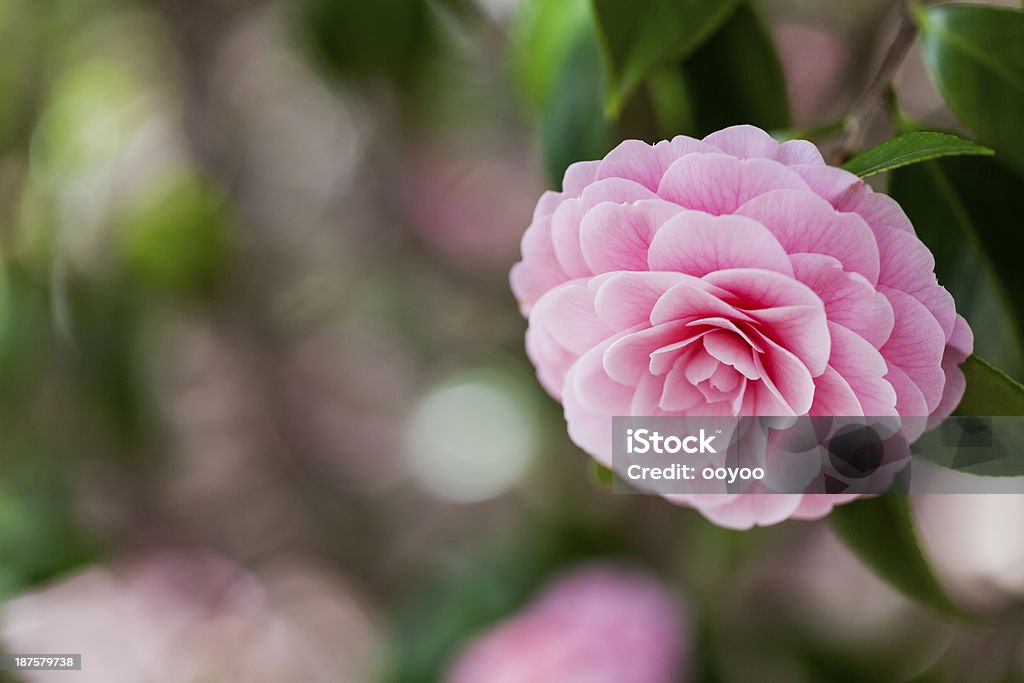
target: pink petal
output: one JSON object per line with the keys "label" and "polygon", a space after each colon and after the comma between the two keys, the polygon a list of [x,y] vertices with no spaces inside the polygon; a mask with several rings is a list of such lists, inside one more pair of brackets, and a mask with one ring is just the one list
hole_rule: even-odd
{"label": "pink petal", "polygon": [[577,360],[577,355],[568,351],[554,340],[548,332],[538,325],[531,324],[526,331],[525,344],[527,355],[537,371],[537,375],[540,382],[550,395],[558,401],[562,395],[565,377],[570,367]]}
{"label": "pink petal", "polygon": [[545,294],[537,304],[530,317],[530,324],[544,328],[559,345],[577,355],[581,355],[614,334],[614,330],[608,327],[598,316],[594,307],[595,294],[583,281],[577,280],[559,286]]}
{"label": "pink petal", "polygon": [[691,328],[705,326],[730,331],[739,337],[752,349],[758,353],[764,353],[764,347],[761,341],[763,336],[747,323],[740,322],[743,327],[726,318],[712,317],[689,321],[686,325]]}
{"label": "pink petal", "polygon": [[934,257],[924,244],[913,234],[902,230],[872,226],[876,233],[881,254],[879,284],[909,292],[913,292],[936,283],[934,270],[935,264]]}
{"label": "pink petal", "polygon": [[732,293],[735,305],[746,312],[758,325],[759,329],[778,343],[795,353],[815,377],[823,371],[828,359],[830,347],[826,316],[823,302],[810,288],[796,280],[770,271],[747,269],[732,269],[708,274],[703,280]]}
{"label": "pink petal", "polygon": [[957,314],[953,331],[948,340],[944,358],[949,357],[958,364],[963,362],[973,353],[974,341],[974,336],[972,330],[965,319]]}
{"label": "pink petal", "polygon": [[[945,375],[945,382],[941,399],[932,414],[940,419],[947,417],[956,409],[963,397],[966,387],[966,378],[959,366],[961,361],[957,360],[957,352],[949,353],[951,347],[947,347],[947,353],[942,360],[942,368]],[[930,427],[936,424],[932,423]]]}
{"label": "pink petal", "polygon": [[553,251],[560,268],[571,278],[579,278],[594,274],[583,257],[580,245],[580,224],[586,212],[581,200],[577,198],[571,198],[562,203],[557,209],[551,218],[551,237]]}
{"label": "pink petal", "polygon": [[597,172],[600,165],[600,161],[581,161],[571,164],[566,170],[563,179],[563,191],[567,197],[579,197],[586,187],[595,181]]}
{"label": "pink petal", "polygon": [[658,198],[656,194],[638,183],[628,179],[616,178],[609,178],[598,180],[586,187],[580,196],[580,201],[587,210],[603,202],[611,202],[623,204]]}
{"label": "pink petal", "polygon": [[593,273],[584,259],[580,243],[580,225],[587,212],[600,203],[609,202],[624,204],[645,199],[655,199],[655,195],[641,185],[629,180],[618,178],[610,178],[594,182],[584,189],[578,199],[567,199],[556,209],[551,219],[551,231],[555,254],[563,269],[572,277],[582,277]]}
{"label": "pink petal", "polygon": [[707,402],[701,393],[685,376],[686,368],[681,366],[673,369],[665,375],[663,391],[659,401],[660,408],[666,411],[685,411],[698,404]]}
{"label": "pink petal", "polygon": [[827,318],[832,322],[842,325],[868,340],[877,348],[881,347],[889,337],[894,323],[894,315],[889,300],[860,275],[845,272],[839,262],[834,258],[818,254],[794,254],[791,258],[797,278],[817,293],[824,303]]}
{"label": "pink petal", "polygon": [[855,214],[837,212],[828,202],[811,193],[788,190],[778,190],[755,197],[737,209],[736,213],[755,219],[771,231],[789,254],[814,253],[832,256],[842,263],[845,270],[861,273],[873,285],[879,278],[879,249],[874,235],[865,221]]}
{"label": "pink petal", "polygon": [[691,356],[683,369],[685,377],[690,383],[695,385],[711,377],[720,365],[719,361],[705,352],[698,352]]}
{"label": "pink petal", "polygon": [[612,414],[595,412],[588,409],[580,402],[575,389],[574,367],[570,369],[565,384],[565,392],[562,399],[569,436],[576,445],[606,466],[612,467]]}
{"label": "pink petal", "polygon": [[732,410],[733,396],[732,392],[723,391],[712,385],[709,380],[697,384],[697,389],[704,397],[707,404],[712,405],[721,406],[720,410],[727,414]]}
{"label": "pink petal", "polygon": [[804,140],[792,140],[782,143],[775,157],[776,160],[788,166],[801,165],[815,165],[824,166],[825,162],[818,148],[811,142]]}
{"label": "pink petal", "polygon": [[874,228],[891,228],[913,233],[914,229],[909,219],[898,203],[888,195],[872,191],[867,186],[867,191],[850,195],[843,200],[837,207],[840,211],[856,212],[870,225]]}
{"label": "pink petal", "polygon": [[892,334],[880,351],[890,365],[898,367],[919,387],[926,401],[927,411],[921,415],[928,415],[936,408],[941,398],[945,377],[941,368],[946,336],[932,314],[915,298],[898,290],[883,288],[882,292],[889,298],[895,313],[895,323]]}
{"label": "pink petal", "polygon": [[738,268],[719,271],[704,276],[700,282],[714,287],[715,294],[733,299],[746,310],[755,310],[768,309],[781,306],[816,306],[823,310],[824,306],[820,298],[810,288],[791,277],[787,277],[776,272],[757,269]]}
{"label": "pink petal", "polygon": [[673,367],[683,362],[688,362],[692,355],[698,351],[700,347],[696,342],[707,334],[707,330],[694,333],[692,330],[687,330],[688,337],[676,342],[657,349],[650,354],[649,372],[656,375],[665,374]]}
{"label": "pink petal", "polygon": [[686,416],[691,417],[730,417],[735,414],[729,401],[720,401],[718,402],[700,402],[691,407],[686,410]]}
{"label": "pink petal", "polygon": [[645,372],[641,377],[636,387],[630,412],[631,415],[650,416],[656,416],[664,414],[659,404],[664,392],[664,386],[667,375],[653,375]]}
{"label": "pink petal", "polygon": [[595,309],[598,315],[611,329],[620,330],[649,322],[652,309],[660,297],[670,288],[686,280],[687,276],[675,273],[653,272],[624,272],[612,274],[601,283],[597,290],[595,300]]}
{"label": "pink petal", "polygon": [[750,381],[748,385],[738,414],[752,416],[790,416],[794,415],[791,407],[779,397],[779,393],[776,387],[767,385],[764,381]]}
{"label": "pink petal", "polygon": [[741,321],[748,321],[752,319],[708,290],[706,285],[699,280],[684,282],[674,286],[665,292],[656,303],[651,311],[650,318],[652,324],[656,325],[671,321],[689,321],[709,316],[714,316]]}
{"label": "pink petal", "polygon": [[582,355],[573,368],[573,392],[582,406],[591,411],[613,415],[627,415],[633,399],[634,388],[617,382],[609,377],[604,368],[603,361],[604,352],[617,337],[612,337]]}
{"label": "pink petal", "polygon": [[703,141],[708,144],[712,145],[725,153],[742,159],[757,158],[765,158],[774,159],[781,145],[764,131],[751,125],[734,125],[706,136]]}
{"label": "pink petal", "polygon": [[830,324],[830,331],[832,342],[832,351],[828,363],[849,385],[854,392],[861,406],[864,416],[891,416],[897,414],[897,393],[892,385],[887,379],[888,367],[880,351],[875,348],[861,336],[840,325]]}
{"label": "pink petal", "polygon": [[751,312],[757,324],[751,325],[763,338],[779,343],[792,351],[804,362],[815,376],[823,370],[827,361],[830,349],[827,321],[820,308],[809,306],[782,306],[774,308]]}
{"label": "pink petal", "polygon": [[767,494],[745,493],[735,495],[735,500],[727,504],[712,507],[696,506],[699,512],[710,521],[722,527],[738,530],[747,530],[756,525],[766,526],[778,523],[790,517],[799,508],[803,494]]}
{"label": "pink petal", "polygon": [[550,217],[561,203],[567,198],[563,193],[548,190],[544,192],[541,196],[534,210],[532,221],[535,222],[543,217]]}
{"label": "pink petal", "polygon": [[741,415],[744,403],[745,403],[747,394],[750,390],[750,388],[754,382],[745,378],[743,378],[737,388],[730,404],[731,415]]}
{"label": "pink petal", "polygon": [[596,174],[597,179],[616,177],[629,179],[642,185],[653,191],[656,191],[665,169],[661,164],[659,157],[653,146],[640,140],[628,139],[623,141],[608,153],[601,162]]}
{"label": "pink petal", "polygon": [[615,341],[605,352],[603,362],[608,375],[616,381],[626,385],[635,386],[643,375],[648,374],[651,354],[656,350],[681,339],[688,332],[685,323],[674,321],[631,333]]}
{"label": "pink petal", "polygon": [[792,276],[792,267],[786,252],[775,237],[756,221],[736,216],[713,216],[703,213],[687,211],[670,218],[653,237],[648,254],[648,262],[652,270],[675,271],[699,277],[717,270],[746,267],[770,270]]}
{"label": "pink petal", "polygon": [[837,208],[844,206],[870,190],[866,183],[855,175],[837,167],[813,164],[808,165],[795,165],[791,167],[794,172],[798,174],[809,188],[817,195],[823,198]]}
{"label": "pink petal", "polygon": [[809,415],[852,416],[859,416],[864,414],[860,403],[855,393],[847,381],[833,368],[829,365],[822,374],[815,378],[815,390],[813,403],[809,411]]}
{"label": "pink petal", "polygon": [[955,303],[951,294],[943,287],[936,283],[913,292],[907,292],[922,304],[933,316],[939,324],[945,336],[950,337],[954,332],[954,327],[956,323],[956,317]]}
{"label": "pink petal", "polygon": [[767,159],[750,159],[745,161],[722,154],[690,154],[673,163],[666,172],[658,189],[658,195],[684,207],[717,215],[731,213],[744,203],[754,197],[769,191],[779,189],[809,189],[799,176],[787,167],[775,161]]}
{"label": "pink petal", "polygon": [[[896,365],[889,363],[886,379],[894,388],[896,395],[896,410],[899,415],[905,417],[920,417],[927,416],[929,412],[925,397],[918,385],[904,372]],[[913,437],[907,437],[913,440],[918,434]]]}
{"label": "pink petal", "polygon": [[657,190],[666,169],[678,158],[694,152],[717,152],[715,147],[686,136],[678,136],[670,141],[660,141],[654,146],[638,140],[625,140],[610,152],[601,162],[596,174],[596,180],[613,177],[627,178],[641,184],[653,191]]}
{"label": "pink petal", "polygon": [[553,267],[547,267],[543,264],[519,262],[513,265],[510,274],[510,285],[513,292],[520,304],[520,311],[522,315],[527,316],[535,303],[545,292],[567,280],[567,275],[562,280],[556,275],[560,270]]}
{"label": "pink petal", "polygon": [[813,402],[815,385],[811,373],[801,360],[788,350],[770,340],[766,340],[767,344],[765,353],[754,357],[754,362],[761,376],[760,382],[765,387],[788,408],[786,414],[802,415],[807,413]]}
{"label": "pink petal", "polygon": [[[709,380],[710,385],[723,392],[733,392],[740,384],[744,376],[728,365],[720,363],[712,376]],[[707,338],[705,337],[705,343]]]}
{"label": "pink petal", "polygon": [[620,204],[605,202],[597,205],[585,214],[580,224],[580,245],[583,259],[592,272],[599,273],[620,270],[643,271],[648,269],[647,252],[654,234],[665,221],[682,210],[678,205],[660,200],[644,200],[631,204]]}
{"label": "pink petal", "polygon": [[550,216],[536,217],[521,239],[522,261],[514,265],[510,274],[510,282],[513,292],[520,303],[521,310],[525,316],[535,302],[547,291],[557,285],[570,279],[556,258],[552,241]]}
{"label": "pink petal", "polygon": [[736,335],[725,332],[714,332],[704,337],[703,343],[709,354],[721,362],[734,368],[749,379],[757,379],[759,375],[753,360],[753,349]]}
{"label": "pink petal", "polygon": [[908,293],[921,302],[934,316],[947,336],[952,333],[955,320],[955,306],[950,294],[937,283],[934,271],[934,259],[930,251],[913,233],[888,227],[874,227],[881,252],[881,266],[878,287],[887,287]]}
{"label": "pink petal", "polygon": [[800,505],[792,515],[791,519],[808,520],[816,520],[825,517],[836,505],[850,502],[858,497],[856,494],[805,494]]}

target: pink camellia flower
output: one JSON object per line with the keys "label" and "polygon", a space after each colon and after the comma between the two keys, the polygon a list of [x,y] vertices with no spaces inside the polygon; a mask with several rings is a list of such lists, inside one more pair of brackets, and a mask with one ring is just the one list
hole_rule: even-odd
{"label": "pink camellia flower", "polygon": [[[699,140],[682,136],[653,145],[627,139],[600,161],[574,163],[566,172],[563,191],[543,194],[522,241],[522,260],[512,268],[511,283],[522,312],[528,317],[527,351],[545,388],[563,404],[571,438],[606,466],[611,464],[611,419],[613,415],[766,416],[816,415],[916,417],[904,422],[903,433],[911,441],[922,433],[927,417],[948,416],[962,396],[966,382],[958,366],[973,350],[973,334],[934,274],[934,259],[897,203],[847,171],[826,165],[814,144],[802,140],[779,143],[756,127],[736,125]],[[670,498],[695,507],[714,522],[734,528],[821,517],[853,495],[751,494]]]}
{"label": "pink camellia flower", "polygon": [[609,565],[593,565],[576,570],[553,583],[538,600],[521,613],[510,618],[470,644],[460,655],[446,678],[449,683],[680,683],[688,653],[689,635],[680,600],[646,572]]}

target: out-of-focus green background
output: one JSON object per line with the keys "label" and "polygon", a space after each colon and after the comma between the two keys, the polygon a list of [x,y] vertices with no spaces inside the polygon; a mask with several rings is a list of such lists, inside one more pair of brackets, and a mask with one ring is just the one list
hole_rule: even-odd
{"label": "out-of-focus green background", "polygon": [[[906,601],[860,565],[822,523],[796,523],[744,533],[727,532],[657,498],[612,495],[566,436],[559,408],[538,386],[521,347],[524,328],[506,280],[536,199],[573,159],[599,156],[624,135],[653,138],[749,121],[773,130],[815,132],[828,152],[830,124],[848,110],[874,73],[891,32],[894,2],[771,0],[743,6],[732,27],[687,62],[688,99],[670,78],[654,79],[614,125],[605,120],[600,61],[585,1],[557,0],[0,0],[0,590],[3,649],[13,652],[158,652],[162,631],[154,625],[195,604],[216,576],[236,576],[260,596],[225,616],[212,607],[200,641],[179,646],[181,659],[218,660],[219,680],[428,682],[437,678],[464,639],[515,608],[558,568],[595,556],[628,558],[660,573],[693,607],[697,645],[692,664],[700,681],[1024,681],[1024,536],[1018,532],[1024,504],[1015,497],[934,497],[915,505],[929,557],[955,597],[999,622],[998,629],[967,629]],[[914,51],[896,76],[895,89],[906,117],[959,131]],[[1002,367],[1017,368],[1019,346],[1006,327],[974,324],[980,351]],[[785,78],[782,99],[770,87],[743,22],[758,22]],[[142,564],[167,583],[151,604],[123,574]],[[132,681],[140,670],[122,662],[122,678],[87,670],[59,680]],[[865,144],[891,137],[893,124],[879,116],[866,123]],[[182,668],[164,669],[151,680],[193,682]],[[261,674],[238,667],[257,660]]]}

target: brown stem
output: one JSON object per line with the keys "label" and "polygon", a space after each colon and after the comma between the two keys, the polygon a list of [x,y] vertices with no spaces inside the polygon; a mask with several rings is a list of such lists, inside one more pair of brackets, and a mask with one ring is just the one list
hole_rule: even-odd
{"label": "brown stem", "polygon": [[883,97],[917,37],[917,26],[901,4],[898,9],[899,17],[899,27],[876,73],[866,88],[853,104],[846,119],[845,129],[831,161],[836,164],[846,161],[860,147],[864,130],[878,104]]}

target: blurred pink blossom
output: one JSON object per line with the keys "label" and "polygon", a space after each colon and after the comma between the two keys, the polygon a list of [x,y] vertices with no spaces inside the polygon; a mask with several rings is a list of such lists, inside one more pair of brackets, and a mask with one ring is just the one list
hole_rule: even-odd
{"label": "blurred pink blossom", "polygon": [[[801,139],[780,144],[755,126],[735,126],[698,140],[682,136],[653,145],[627,139],[601,160],[572,164],[565,174],[564,191],[544,193],[522,242],[523,259],[512,268],[511,285],[529,322],[525,345],[543,386],[563,403],[570,436],[578,445],[606,465],[611,465],[611,420],[614,415],[904,416],[903,434],[912,441],[924,430],[926,416],[947,416],[961,399],[966,381],[958,366],[971,352],[974,337],[948,292],[935,281],[934,260],[897,203],[849,172],[826,165],[815,145]],[[756,486],[748,494],[672,496],[674,502],[691,505],[715,523],[734,528],[771,524],[790,518],[820,518],[853,495],[758,494]]]}
{"label": "blurred pink blossom", "polygon": [[372,680],[381,651],[376,629],[362,606],[329,578],[305,567],[286,566],[257,577],[216,556],[167,554],[148,558],[119,569],[91,568],[39,591],[16,598],[4,606],[1,636],[6,651],[22,653],[81,653],[81,672],[33,671],[22,674],[31,683],[72,680],[88,683],[167,683],[316,681],[358,683]]}
{"label": "blurred pink blossom", "polygon": [[447,683],[676,683],[681,682],[689,652],[689,628],[679,598],[668,591],[657,579],[643,571],[608,565],[592,565],[574,571],[555,581],[534,603],[475,640],[460,654],[446,679]]}
{"label": "blurred pink blossom", "polygon": [[535,164],[527,155],[515,153],[486,156],[461,150],[456,145],[436,143],[416,151],[409,168],[407,195],[418,236],[430,250],[453,266],[471,274],[490,274],[503,269],[514,259],[521,230],[519,217],[532,206],[534,198],[544,188]]}
{"label": "blurred pink blossom", "polygon": [[[913,509],[919,526],[922,544],[938,575],[954,597],[973,607],[996,611],[1003,608],[1007,603],[1024,598],[1024,540],[1018,532],[1019,521],[1024,513],[1024,495],[1003,493],[999,494],[923,494],[915,497]],[[975,477],[964,473],[948,472],[947,476],[953,479]]]}

